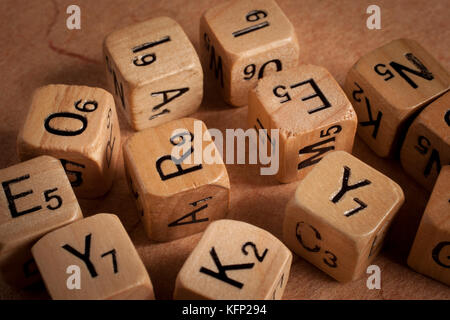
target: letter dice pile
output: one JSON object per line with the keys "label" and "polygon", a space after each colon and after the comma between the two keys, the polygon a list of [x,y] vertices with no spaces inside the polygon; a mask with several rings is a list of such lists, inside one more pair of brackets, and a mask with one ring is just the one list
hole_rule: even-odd
{"label": "letter dice pile", "polygon": [[[406,172],[432,193],[407,262],[415,270],[450,285],[449,253],[450,247],[450,134],[450,76],[429,53],[413,40],[396,40],[363,56],[350,71],[343,90],[324,67],[299,63],[300,51],[294,28],[274,0],[237,1],[233,0],[207,10],[200,20],[201,53],[200,58],[181,27],[173,19],[162,17],[142,22],[114,32],[105,38],[103,47],[110,92],[92,87],[56,84],[36,89],[17,141],[20,163],[0,171],[0,269],[3,280],[22,287],[42,278],[53,299],[155,299],[152,282],[140,257],[118,217],[112,214],[101,213],[84,218],[77,198],[98,198],[110,191],[122,149],[126,177],[148,238],[162,243],[204,231],[203,236],[182,267],[175,281],[174,299],[281,299],[289,277],[293,252],[337,280],[344,282],[360,278],[380,250],[388,228],[405,199],[401,187],[388,177],[351,155],[356,132],[376,154],[382,157],[398,155]],[[283,183],[298,182],[297,190],[286,205],[282,240],[255,226],[227,218],[231,189],[226,167],[221,158],[213,163],[203,160],[188,163],[183,160],[203,148],[220,156],[215,144],[197,147],[196,140],[211,138],[205,123],[188,117],[199,108],[203,97],[203,67],[216,81],[224,100],[235,107],[248,105],[248,128],[279,130],[278,146],[280,165],[276,178]],[[122,144],[116,106],[136,133]],[[184,147],[180,158],[174,157],[172,151],[175,146]]]}

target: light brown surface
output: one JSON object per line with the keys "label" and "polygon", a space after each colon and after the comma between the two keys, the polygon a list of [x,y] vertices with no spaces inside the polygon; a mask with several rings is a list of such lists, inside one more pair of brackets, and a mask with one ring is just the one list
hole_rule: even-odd
{"label": "light brown surface", "polygon": [[[279,171],[276,178],[282,182],[287,183],[302,179],[327,152],[334,150],[352,151],[357,124],[356,113],[345,94],[328,71],[321,67],[310,65],[302,65],[289,70],[279,72],[260,80],[255,89],[250,90],[247,121],[249,127],[261,129],[261,125],[267,130],[279,128]],[[272,135],[270,143],[275,143],[276,138]],[[318,89],[314,89],[313,85],[317,85]]]}
{"label": "light brown surface", "polygon": [[449,265],[450,255],[450,166],[444,166],[439,176],[423,216],[408,259],[408,264],[417,271],[450,285],[450,263]]}
{"label": "light brown surface", "polygon": [[121,145],[119,124],[112,95],[103,89],[83,86],[49,85],[35,91],[25,122],[17,139],[17,146],[19,157],[22,161],[41,155],[50,155],[56,158],[64,160],[63,164],[74,190],[78,197],[94,198],[102,196],[110,189],[115,175]]}
{"label": "light brown surface", "polygon": [[104,41],[104,50],[107,67],[109,86],[110,90],[115,93],[116,103],[135,130],[139,130],[160,125],[168,121],[189,115],[196,111],[201,103],[203,95],[203,71],[197,53],[183,30],[177,22],[167,17],[160,17],[135,24],[113,32]]}
{"label": "light brown surface", "polygon": [[[32,245],[41,237],[47,233],[79,219],[83,217],[80,207],[62,166],[57,159],[47,156],[43,156],[0,170],[0,181],[2,185],[0,195],[0,265],[2,280],[20,286],[28,285],[40,277],[34,272],[36,268],[30,250]],[[12,200],[14,207],[8,202]],[[7,190],[9,190],[9,197],[7,197]]]}
{"label": "light brown surface", "polygon": [[[414,40],[406,39],[399,39],[388,43],[383,46],[364,55],[349,71],[345,84],[345,89],[358,115],[359,122],[358,133],[361,137],[373,150],[379,156],[386,157],[396,152],[405,130],[409,118],[418,113],[425,106],[434,99],[445,92],[450,88],[450,75],[429,52]],[[416,64],[422,64],[428,73],[426,77],[418,76],[402,69],[404,77],[390,65],[394,62],[415,71],[421,70]],[[361,125],[370,121],[369,104],[372,120],[376,120],[381,111],[381,116],[377,133],[374,125]],[[411,61],[407,58],[407,54],[412,54],[415,60]],[[405,78],[414,83],[409,83]]]}
{"label": "light brown surface", "polygon": [[450,92],[448,92],[437,99],[418,115],[409,129],[402,147],[400,155],[401,163],[404,170],[426,188],[431,191],[432,190],[442,166],[450,165],[450,125],[446,119],[447,114],[450,113]]}
{"label": "light brown surface", "polygon": [[[98,214],[81,220],[47,234],[32,247],[32,253],[51,298],[59,300],[124,299],[154,299],[153,288],[148,274],[126,231],[117,216],[109,214]],[[68,289],[69,277],[75,273],[67,271],[69,266],[78,266],[80,270],[80,284],[79,289]],[[73,252],[82,255],[85,261],[76,256]],[[90,263],[90,269],[86,266]]]}
{"label": "light brown surface", "polygon": [[326,155],[300,183],[293,198],[287,204],[283,229],[283,240],[289,248],[338,280],[343,282],[350,281],[360,278],[374,259],[381,248],[388,228],[393,218],[404,201],[403,193],[400,187],[390,179],[346,152],[337,150]]}
{"label": "light brown surface", "polygon": [[[230,193],[230,184],[226,168],[215,145],[212,141],[205,125],[202,121],[191,118],[183,118],[166,123],[156,128],[150,128],[141,132],[137,133],[127,140],[123,148],[125,165],[130,185],[139,207],[143,209],[141,214],[144,227],[149,238],[156,241],[168,241],[180,238],[203,231],[212,221],[224,218],[228,212]],[[204,158],[207,154],[218,154],[217,162],[211,163],[212,159]],[[186,157],[181,164],[176,164],[172,157],[179,159]],[[213,149],[212,153],[204,151]]]}
{"label": "light brown surface", "polygon": [[[0,67],[3,77],[0,99],[2,155],[0,159],[0,167],[6,167],[18,161],[15,144],[18,131],[24,120],[23,116],[28,108],[33,90],[40,86],[51,83],[67,83],[106,87],[106,76],[103,63],[102,42],[106,34],[130,24],[159,16],[170,16],[179,22],[196,48],[200,50],[199,23],[203,10],[223,2],[200,0],[193,1],[119,0],[77,1],[82,9],[82,30],[70,31],[65,28],[66,9],[73,1],[51,1],[5,0],[0,2],[0,38],[2,45]],[[449,1],[402,0],[377,2],[382,11],[382,30],[370,30],[366,28],[366,9],[373,1],[327,1],[307,0],[301,1],[277,0],[278,4],[294,25],[301,45],[301,62],[324,66],[342,85],[348,70],[364,54],[394,39],[406,37],[419,41],[446,69],[450,69],[450,52],[448,42],[450,36]],[[353,152],[356,156],[394,180],[404,189],[406,201],[395,220],[385,249],[374,261],[381,269],[382,281],[380,290],[367,290],[365,276],[357,281],[344,284],[339,283],[301,258],[294,257],[290,278],[283,299],[450,299],[450,291],[448,287],[411,270],[406,264],[406,258],[428,198],[430,194],[404,173],[398,161],[378,158],[357,136]],[[153,243],[147,239],[132,196],[128,190],[124,173],[121,168],[110,192],[100,200],[79,200],[85,216],[101,212],[117,213],[137,248],[151,276],[157,298],[172,298],[176,274],[202,235],[197,235],[164,244]],[[269,231],[280,239],[285,206],[294,193],[297,183],[281,185],[272,176],[260,176],[257,165],[227,165],[232,187],[230,217],[249,222]],[[247,108],[236,109],[226,105],[212,82],[215,78],[207,77],[205,96],[201,109],[192,116],[201,119],[211,128],[246,128]],[[27,290],[18,290],[1,283],[0,295],[2,299],[35,298],[49,298],[42,286]],[[133,132],[120,116],[123,140]]]}
{"label": "light brown surface", "polygon": [[197,246],[188,258],[177,276],[174,298],[179,299],[245,300],[254,299],[281,299],[286,286],[292,261],[292,253],[282,242],[266,231],[243,222],[231,220],[220,220],[214,222],[207,228]]}
{"label": "light brown surface", "polygon": [[[248,90],[256,85],[258,79],[275,72],[279,69],[284,70],[296,66],[299,60],[299,44],[292,24],[274,0],[259,0],[247,1],[234,0],[230,1],[224,1],[218,5],[211,5],[201,18],[199,38],[201,46],[200,54],[205,71],[216,77],[216,85],[226,102],[236,106],[247,106]],[[263,27],[252,31],[248,29],[259,25]]]}

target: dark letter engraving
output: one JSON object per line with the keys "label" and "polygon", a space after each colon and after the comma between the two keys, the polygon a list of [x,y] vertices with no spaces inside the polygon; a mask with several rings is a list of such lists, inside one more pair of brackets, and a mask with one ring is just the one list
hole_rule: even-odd
{"label": "dark letter engraving", "polygon": [[[197,219],[197,213],[207,208],[209,204],[206,204],[202,206],[183,216],[168,225],[168,227],[173,227],[183,225],[196,223],[205,222],[209,220],[209,218],[207,218]],[[212,197],[208,197],[189,204],[194,207],[198,206],[196,205],[198,204],[209,200],[213,198]],[[180,221],[184,220],[189,217],[191,217],[191,220],[180,222]]]}
{"label": "dark letter engraving", "polygon": [[254,267],[254,263],[241,264],[227,265],[223,266],[220,261],[218,257],[214,247],[211,248],[210,254],[217,268],[218,272],[213,271],[204,267],[200,267],[200,272],[208,275],[229,284],[240,289],[243,287],[243,283],[239,282],[228,277],[226,272],[230,270],[238,270],[251,269]]}
{"label": "dark letter engraving", "polygon": [[114,273],[118,273],[118,268],[116,256],[116,250],[114,249],[111,250],[101,255],[102,259],[103,258],[108,255],[111,254],[112,258],[113,267]]}
{"label": "dark letter engraving", "polygon": [[27,174],[26,175],[10,180],[2,182],[2,184],[8,204],[8,207],[10,211],[12,218],[16,218],[20,216],[40,210],[43,207],[39,206],[36,206],[26,210],[18,212],[14,201],[19,198],[26,197],[34,192],[30,190],[17,194],[13,195],[10,188],[10,185],[29,179],[31,175]]}
{"label": "dark letter engraving", "polygon": [[311,114],[328,108],[332,106],[331,105],[325,96],[316,83],[313,79],[311,79],[292,85],[291,88],[293,89],[297,87],[302,86],[308,83],[309,83],[312,88],[314,89],[315,93],[306,97],[301,98],[302,101],[306,101],[316,97],[320,98],[323,104],[322,106],[309,110],[308,109],[308,114]]}
{"label": "dark letter engraving", "polygon": [[65,244],[65,245],[61,247],[66,250],[84,262],[92,278],[94,278],[98,275],[94,266],[90,260],[91,236],[91,234],[88,234],[85,238],[85,247],[84,254],[81,253],[68,244]]}
{"label": "dark letter engraving", "polygon": [[[342,197],[349,191],[365,186],[371,184],[371,182],[370,181],[366,179],[359,182],[353,185],[348,185],[350,174],[351,174],[351,170],[348,166],[344,166],[344,171],[341,190],[330,200],[334,203],[335,203],[339,202]],[[367,204],[357,198],[352,199],[360,205],[361,206],[346,212],[344,216],[349,217],[366,208]]]}
{"label": "dark letter engraving", "polygon": [[266,248],[263,253],[264,254],[260,255],[256,246],[253,242],[248,242],[244,244],[241,249],[244,254],[247,255],[248,255],[248,253],[246,249],[246,247],[250,246],[253,249],[255,256],[259,262],[263,262],[267,253],[268,253],[268,249]]}
{"label": "dark letter engraving", "polygon": [[[440,260],[439,255],[443,248],[447,246],[450,246],[450,242],[448,241],[442,241],[444,242],[440,242],[432,251],[432,257],[435,262],[439,265],[445,268],[450,268],[450,264],[445,264]],[[447,256],[447,259],[450,259],[450,256]]]}

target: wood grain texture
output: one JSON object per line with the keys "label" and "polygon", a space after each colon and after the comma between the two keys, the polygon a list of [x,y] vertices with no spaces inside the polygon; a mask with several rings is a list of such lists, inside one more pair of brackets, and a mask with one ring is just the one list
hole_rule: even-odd
{"label": "wood grain texture", "polygon": [[343,91],[328,71],[322,67],[310,65],[300,65],[300,66],[268,76],[260,80],[254,89],[250,89],[247,121],[249,127],[271,129],[279,129],[279,138],[272,136],[270,143],[279,143],[279,170],[276,178],[283,183],[287,183],[302,179],[326,153],[335,150],[352,151],[357,125],[357,118],[354,109]]}
{"label": "wood grain texture", "polygon": [[415,239],[408,258],[408,265],[419,272],[450,285],[450,267],[449,263],[450,257],[450,166],[444,166],[437,180],[423,216]]}
{"label": "wood grain texture", "polygon": [[359,122],[358,133],[361,137],[374,151],[378,156],[387,157],[397,153],[412,117],[432,101],[447,91],[450,87],[450,75],[431,54],[416,41],[408,39],[399,39],[390,42],[381,47],[366,54],[356,62],[349,72],[345,84],[345,89],[358,115]]}
{"label": "wood grain texture", "polygon": [[[106,214],[102,213],[86,218],[54,231],[41,238],[32,248],[32,253],[48,291],[51,297],[56,300],[80,300],[127,299],[137,300],[154,299],[154,293],[150,278],[133,244],[118,217],[112,214]],[[72,273],[66,271],[72,264],[79,267],[80,284],[79,289],[69,289],[67,284]]]}
{"label": "wood grain texture", "polygon": [[[225,218],[229,210],[230,185],[227,171],[219,152],[212,141],[205,125],[202,121],[190,118],[174,120],[155,128],[150,128],[135,134],[126,141],[123,148],[124,156],[124,162],[129,180],[130,188],[141,210],[141,217],[147,234],[150,239],[157,241],[168,241],[188,236],[203,231],[212,221]],[[217,162],[211,163],[204,157],[205,150],[212,150],[211,154],[218,155]],[[187,156],[183,163],[177,164],[172,160],[172,156],[178,159]],[[181,152],[174,152],[175,146]]]}
{"label": "wood grain texture", "polygon": [[[161,16],[168,16],[179,22],[199,53],[203,44],[199,38],[200,17],[206,9],[221,4],[221,0],[209,1],[204,0],[190,1],[134,0],[125,2],[121,0],[78,1],[82,10],[82,30],[69,32],[65,26],[67,15],[65,11],[72,1],[50,1],[5,0],[0,2],[0,37],[2,46],[0,64],[4,80],[1,86],[0,104],[2,120],[0,126],[2,153],[0,160],[0,167],[8,167],[18,161],[15,142],[34,89],[50,83],[63,83],[107,87],[103,62],[102,41],[108,33],[134,23]],[[290,0],[278,0],[277,3],[293,24],[302,48],[302,62],[326,67],[342,87],[349,70],[360,57],[392,40],[405,37],[417,40],[448,70],[450,66],[450,53],[447,40],[450,36],[450,8],[447,1],[408,0],[389,1],[381,0],[376,3],[382,8],[382,30],[370,30],[366,29],[366,9],[374,1]],[[403,171],[398,160],[379,159],[358,136],[354,144],[353,154],[397,182],[404,191],[406,201],[393,223],[385,248],[374,261],[382,270],[382,290],[367,290],[365,278],[344,284],[337,282],[303,259],[294,256],[290,277],[283,299],[450,299],[450,290],[443,284],[415,272],[406,265],[406,258],[430,194]],[[120,156],[119,170],[111,190],[102,200],[79,199],[85,217],[100,212],[110,212],[118,214],[151,276],[157,298],[170,299],[173,295],[176,276],[182,265],[201,237],[199,234],[167,243],[156,243],[148,240],[138,215],[134,200],[128,189]],[[269,231],[280,239],[285,206],[294,193],[297,183],[281,185],[272,176],[260,176],[258,165],[226,165],[232,187],[229,217],[248,222]],[[204,121],[209,128],[219,128],[223,133],[226,128],[246,128],[247,108],[232,108],[224,103],[214,83],[215,79],[207,74],[205,81],[205,95],[201,108],[192,116]],[[25,290],[18,290],[2,282],[0,292],[1,299],[48,298],[44,288],[38,286]],[[119,116],[123,140],[134,133],[123,118]]]}
{"label": "wood grain texture", "polygon": [[62,160],[63,166],[78,197],[95,198],[102,196],[110,189],[113,181],[120,151],[120,130],[114,102],[112,95],[103,89],[84,86],[62,85],[58,84],[41,87],[35,91],[25,121],[17,139],[17,147],[19,158],[23,161],[41,155],[49,155]]}
{"label": "wood grain texture", "polygon": [[219,220],[210,224],[196,247],[192,252],[181,269],[177,277],[174,298],[182,300],[199,299],[226,300],[281,299],[287,283],[292,260],[292,253],[282,242],[266,231],[247,223],[231,220]]}
{"label": "wood grain texture", "polygon": [[447,92],[424,109],[417,117],[411,125],[409,129],[401,149],[400,158],[404,170],[423,186],[431,191],[433,188],[440,171],[443,166],[450,165],[450,92]]}
{"label": "wood grain texture", "polygon": [[336,279],[343,282],[355,280],[361,277],[376,256],[383,244],[388,228],[397,212],[404,202],[403,192],[399,186],[390,179],[346,152],[342,151],[336,151],[327,154],[300,183],[293,197],[287,205],[283,228],[283,240],[290,249]]}
{"label": "wood grain texture", "polygon": [[189,39],[179,24],[169,17],[160,17],[133,24],[115,31],[108,35],[104,42],[104,50],[110,91],[115,94],[116,102],[128,120],[129,124],[136,130],[157,126],[169,121],[191,114],[197,110],[201,103],[203,95],[203,70],[196,52]]}
{"label": "wood grain texture", "polygon": [[200,20],[200,33],[201,49],[200,53],[205,71],[216,77],[217,87],[227,103],[237,107],[247,105],[248,95],[248,90],[254,87],[259,79],[274,72],[291,68],[297,65],[299,60],[299,44],[292,24],[274,0],[233,1],[225,1],[219,5],[212,6],[205,11]]}
{"label": "wood grain texture", "polygon": [[44,235],[51,231],[73,222],[83,217],[80,207],[61,164],[57,159],[47,156],[41,156],[25,162],[0,170],[0,181],[2,185],[2,190],[0,194],[0,265],[2,281],[6,281],[14,285],[22,286],[29,285],[40,278],[31,254],[31,246]]}

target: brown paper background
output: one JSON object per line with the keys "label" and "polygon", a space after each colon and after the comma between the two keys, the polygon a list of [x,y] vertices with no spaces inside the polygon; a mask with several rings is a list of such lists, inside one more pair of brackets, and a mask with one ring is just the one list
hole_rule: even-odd
{"label": "brown paper background", "polygon": [[[106,34],[117,28],[150,18],[165,15],[179,22],[197,49],[199,45],[198,37],[199,19],[204,10],[221,1],[191,0],[134,0],[58,1],[0,0],[0,68],[1,72],[0,97],[0,167],[7,167],[17,162],[16,137],[28,108],[30,96],[35,88],[52,83],[80,84],[105,87],[106,77],[102,63],[102,41]],[[387,1],[277,0],[295,27],[301,48],[301,62],[325,66],[342,85],[347,72],[360,56],[393,39],[405,37],[417,40],[448,70],[450,65],[450,1],[403,0]],[[402,186],[407,200],[395,221],[385,248],[375,261],[382,269],[382,290],[367,290],[365,277],[355,282],[340,284],[301,258],[294,259],[284,299],[450,299],[450,290],[445,285],[414,272],[405,265],[406,257],[429,195],[402,171],[398,160],[387,160],[376,157],[361,140],[356,139],[354,150],[356,156],[389,176]],[[153,243],[146,238],[136,208],[125,182],[122,157],[112,190],[105,197],[94,200],[79,200],[85,217],[100,212],[111,212],[119,216],[136,246],[151,276],[157,298],[171,299],[177,272],[202,234],[163,244]],[[272,176],[260,176],[258,167],[249,165],[227,165],[231,183],[231,218],[246,221],[268,230],[280,238],[284,208],[297,184],[279,185]],[[209,128],[246,128],[247,107],[235,109],[224,103],[211,81],[206,81],[205,96],[201,109],[193,116],[205,121]],[[25,290],[18,290],[0,282],[0,299],[37,298],[49,298],[42,285]],[[366,28],[366,8],[375,1],[382,9],[382,30],[370,30]],[[72,3],[81,6],[82,29],[73,31],[66,29],[66,7]],[[120,116],[123,141],[133,132]]]}

